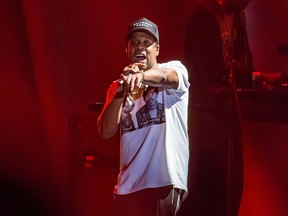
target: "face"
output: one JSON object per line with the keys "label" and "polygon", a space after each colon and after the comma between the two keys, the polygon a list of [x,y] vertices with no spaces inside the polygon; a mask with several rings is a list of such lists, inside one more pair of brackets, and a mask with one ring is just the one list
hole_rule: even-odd
{"label": "face", "polygon": [[134,32],[131,36],[128,42],[127,49],[126,49],[129,60],[131,64],[135,63],[139,63],[143,64],[142,68],[140,65],[140,70],[147,70],[151,68],[156,66],[157,62],[157,56],[159,55],[159,51],[160,47],[155,40],[150,34],[143,32]]}

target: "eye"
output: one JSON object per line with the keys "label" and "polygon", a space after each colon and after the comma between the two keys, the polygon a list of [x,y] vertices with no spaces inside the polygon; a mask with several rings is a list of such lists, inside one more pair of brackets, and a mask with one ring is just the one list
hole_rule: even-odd
{"label": "eye", "polygon": [[139,41],[135,39],[132,39],[129,41],[130,45],[135,46],[137,46],[139,42]]}
{"label": "eye", "polygon": [[129,44],[131,46],[136,47],[140,45],[143,47],[147,48],[147,47],[151,46],[154,42],[152,40],[148,39],[142,41],[137,39],[130,39]]}
{"label": "eye", "polygon": [[143,43],[145,47],[148,47],[152,45],[154,43],[150,40],[145,40]]}

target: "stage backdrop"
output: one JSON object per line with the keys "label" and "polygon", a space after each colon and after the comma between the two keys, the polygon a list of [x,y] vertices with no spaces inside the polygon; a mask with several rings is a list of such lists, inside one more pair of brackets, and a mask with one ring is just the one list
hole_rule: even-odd
{"label": "stage backdrop", "polygon": [[[100,215],[113,205],[106,199],[104,206],[94,195],[112,193],[117,164],[111,163],[118,156],[116,139],[109,142],[103,141],[94,134],[95,124],[98,113],[87,109],[88,105],[97,102],[104,102],[106,90],[112,80],[118,78],[122,70],[128,64],[125,52],[125,36],[128,25],[135,19],[146,17],[157,23],[160,31],[160,51],[159,62],[176,59],[184,61],[183,45],[186,21],[190,11],[196,1],[183,0],[147,1],[143,2],[123,0],[116,1],[106,0],[0,0],[0,75],[0,117],[1,121],[0,128],[0,184],[0,210],[15,215],[25,212],[36,215],[65,215],[74,208],[79,210],[78,215],[88,215],[92,213]],[[269,2],[254,0],[247,10],[248,27],[251,45],[255,58],[255,67],[266,72],[282,71],[287,72],[287,56],[281,55],[277,52],[277,45],[288,44],[287,21],[287,1]],[[288,197],[279,187],[271,189],[274,185],[283,185],[279,172],[287,166],[287,159],[282,156],[277,171],[277,177],[273,176],[275,166],[265,163],[265,157],[270,158],[269,151],[261,161],[253,155],[254,150],[247,154],[247,185],[242,210],[245,216],[266,216],[275,215],[273,211],[276,207],[279,211],[278,216],[287,215],[286,203]],[[271,184],[262,184],[263,188],[251,187],[251,179],[258,180],[267,178]],[[272,202],[267,202],[266,189],[279,191],[273,193]],[[258,170],[269,170],[272,172],[254,172],[254,167]],[[285,134],[285,129],[278,132]]]}

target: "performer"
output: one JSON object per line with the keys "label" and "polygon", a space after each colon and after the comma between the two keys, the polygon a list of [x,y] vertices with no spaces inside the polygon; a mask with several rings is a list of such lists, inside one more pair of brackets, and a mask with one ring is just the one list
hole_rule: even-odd
{"label": "performer", "polygon": [[106,101],[103,110],[98,119],[98,131],[103,138],[110,138],[114,136],[120,127],[120,170],[114,192],[115,196],[116,216],[139,216],[143,215],[173,216],[178,214],[181,205],[187,194],[187,185],[189,150],[187,125],[188,119],[188,106],[189,90],[188,73],[185,67],[181,62],[176,60],[164,63],[158,63],[157,58],[160,49],[158,28],[156,24],[145,18],[141,18],[129,25],[127,36],[127,55],[131,64],[125,67],[120,79],[112,83],[107,93]]}

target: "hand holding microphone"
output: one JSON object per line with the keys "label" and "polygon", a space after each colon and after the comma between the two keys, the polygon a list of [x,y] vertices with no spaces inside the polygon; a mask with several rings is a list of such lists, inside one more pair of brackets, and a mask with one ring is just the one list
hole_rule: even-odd
{"label": "hand holding microphone", "polygon": [[[121,74],[121,78],[118,84],[125,88],[129,89],[128,96],[129,94],[130,99],[131,99],[135,100],[134,96],[139,95],[137,94],[141,95],[142,93],[143,92],[139,90],[142,90],[146,87],[143,85],[144,79],[144,72],[138,68],[144,65],[141,63],[135,63],[128,66],[123,69],[123,73]],[[137,96],[136,100],[139,97]]]}
{"label": "hand holding microphone", "polygon": [[122,86],[125,82],[127,87],[128,85],[133,91],[134,87],[140,87],[142,83],[144,80],[144,75],[143,71],[138,68],[145,65],[141,64],[143,63],[135,63],[128,66],[123,69],[123,73],[119,76],[121,76],[121,78],[118,84]]}

